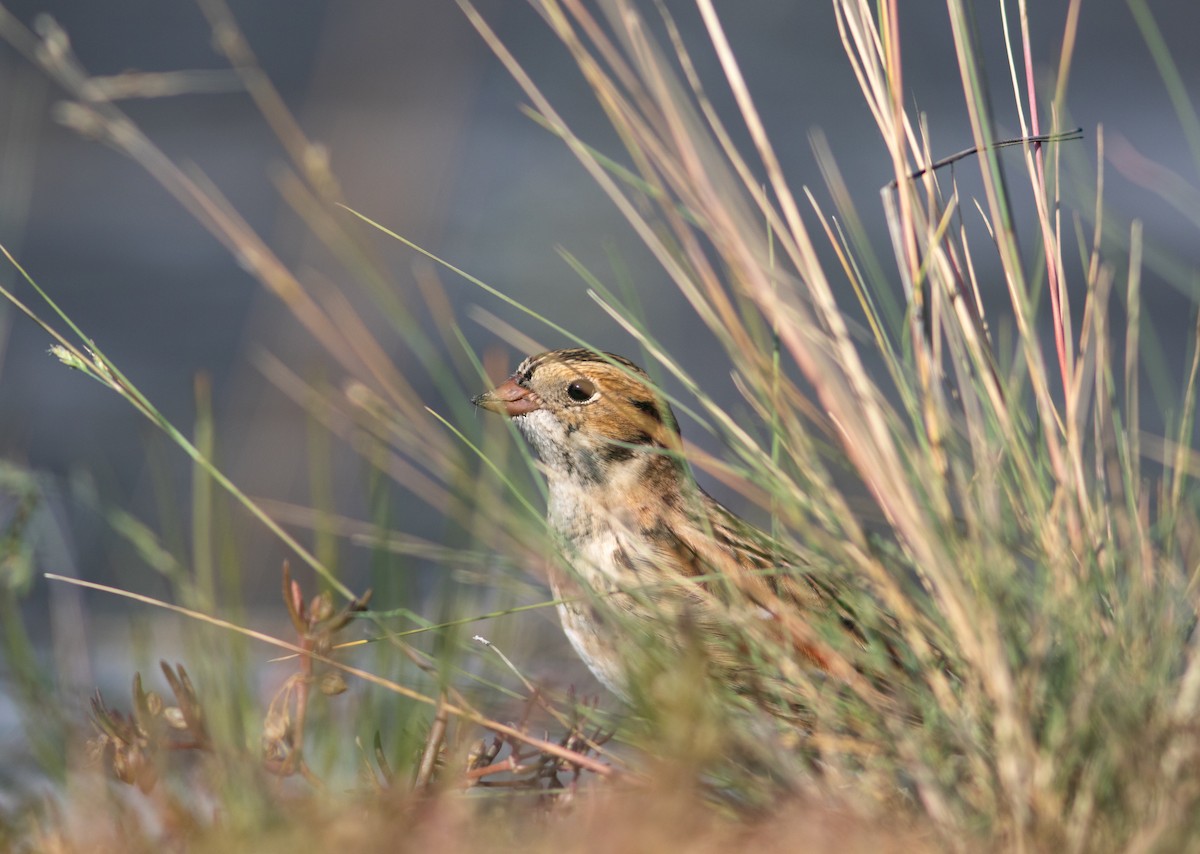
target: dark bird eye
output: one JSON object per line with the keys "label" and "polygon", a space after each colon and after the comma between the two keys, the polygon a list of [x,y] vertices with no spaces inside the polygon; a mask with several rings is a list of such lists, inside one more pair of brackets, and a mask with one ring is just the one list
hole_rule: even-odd
{"label": "dark bird eye", "polygon": [[570,383],[567,388],[567,394],[570,399],[576,402],[580,403],[588,401],[595,395],[596,391],[594,383],[589,380],[581,378]]}

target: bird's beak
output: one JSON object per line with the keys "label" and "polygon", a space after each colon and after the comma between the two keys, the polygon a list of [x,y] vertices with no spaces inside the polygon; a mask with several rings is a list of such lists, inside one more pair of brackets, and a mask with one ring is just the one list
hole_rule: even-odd
{"label": "bird's beak", "polygon": [[471,400],[476,406],[513,417],[529,413],[540,408],[540,401],[534,393],[518,384],[514,379],[510,379],[494,389],[478,395]]}

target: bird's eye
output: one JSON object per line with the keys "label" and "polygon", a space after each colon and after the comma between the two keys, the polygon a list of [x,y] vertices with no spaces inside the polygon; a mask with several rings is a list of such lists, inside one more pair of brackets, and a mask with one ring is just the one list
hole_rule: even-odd
{"label": "bird's eye", "polygon": [[567,395],[573,402],[582,403],[588,401],[595,395],[596,391],[594,383],[587,379],[582,378],[571,382],[567,388]]}

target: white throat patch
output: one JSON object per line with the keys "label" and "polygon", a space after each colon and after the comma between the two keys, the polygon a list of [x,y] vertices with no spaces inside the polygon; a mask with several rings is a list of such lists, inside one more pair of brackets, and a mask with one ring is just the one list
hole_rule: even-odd
{"label": "white throat patch", "polygon": [[533,448],[536,454],[543,464],[557,471],[565,471],[564,454],[568,452],[568,436],[564,426],[556,417],[549,412],[540,409],[513,418],[513,423]]}

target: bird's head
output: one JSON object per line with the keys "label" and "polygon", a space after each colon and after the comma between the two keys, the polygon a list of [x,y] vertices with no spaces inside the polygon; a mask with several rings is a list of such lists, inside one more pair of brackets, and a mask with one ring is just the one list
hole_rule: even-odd
{"label": "bird's head", "polygon": [[475,405],[510,416],[553,476],[566,475],[583,485],[605,483],[614,470],[679,448],[678,428],[669,406],[654,389],[644,371],[623,357],[580,349],[549,351],[526,359],[505,383],[472,399]]}

